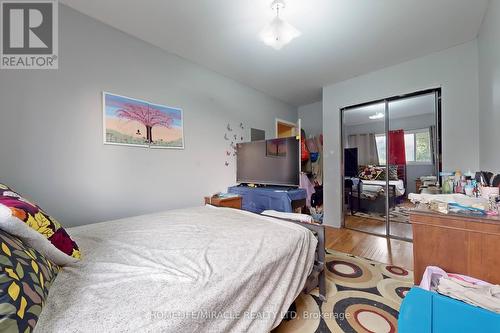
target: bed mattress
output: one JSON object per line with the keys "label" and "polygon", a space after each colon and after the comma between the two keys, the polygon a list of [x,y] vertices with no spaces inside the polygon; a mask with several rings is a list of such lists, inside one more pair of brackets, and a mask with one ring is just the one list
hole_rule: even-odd
{"label": "bed mattress", "polygon": [[68,231],[79,245],[85,257],[77,265],[63,268],[52,285],[47,301],[35,329],[36,332],[268,332],[280,323],[282,316],[301,291],[312,268],[317,240],[310,231],[295,224],[237,210],[205,206],[130,218],[72,228]]}
{"label": "bed mattress", "polygon": [[[363,191],[377,192],[381,189],[382,190],[384,189],[386,185],[386,181],[378,181],[376,180],[372,181],[366,180],[362,180],[363,186]],[[405,194],[405,189],[403,180],[390,180],[389,183],[390,186],[394,186],[396,196],[401,196]]]}

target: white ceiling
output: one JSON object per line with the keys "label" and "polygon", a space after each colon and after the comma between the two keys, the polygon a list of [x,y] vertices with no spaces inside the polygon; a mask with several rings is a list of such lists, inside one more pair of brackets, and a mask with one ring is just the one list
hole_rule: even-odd
{"label": "white ceiling", "polygon": [[262,28],[273,18],[273,12],[269,8],[270,0],[60,0],[65,4],[83,13],[166,50],[225,75],[293,105],[301,105],[320,100],[323,86],[457,45],[476,38],[489,0],[289,0],[282,16],[302,32],[302,36],[296,39],[279,51],[263,44],[257,37]]}
{"label": "white ceiling", "polygon": [[[432,93],[424,95],[397,100],[389,102],[389,113],[390,119],[398,119],[419,116],[419,115],[434,114],[435,110],[435,95]],[[384,122],[385,118],[372,120],[369,117],[379,113],[385,114],[385,105],[382,101],[382,103],[368,105],[358,108],[350,109],[344,112],[343,120],[344,124],[351,126],[356,125],[366,124],[380,122]]]}

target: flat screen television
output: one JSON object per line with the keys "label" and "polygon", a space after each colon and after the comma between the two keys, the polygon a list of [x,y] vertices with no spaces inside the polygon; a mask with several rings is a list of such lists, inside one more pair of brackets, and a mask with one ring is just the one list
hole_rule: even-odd
{"label": "flat screen television", "polygon": [[237,144],[237,183],[270,185],[289,186],[299,186],[300,166],[300,141],[294,137],[257,141]]}
{"label": "flat screen television", "polygon": [[359,172],[358,169],[358,148],[346,148],[344,151],[344,176],[347,177],[357,177]]}

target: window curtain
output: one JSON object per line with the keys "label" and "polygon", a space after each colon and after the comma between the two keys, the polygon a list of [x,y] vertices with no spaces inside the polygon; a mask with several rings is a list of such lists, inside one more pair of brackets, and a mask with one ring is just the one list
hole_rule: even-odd
{"label": "window curtain", "polygon": [[388,163],[391,165],[406,165],[406,156],[405,147],[404,134],[404,130],[397,130],[393,131],[389,131],[389,143],[388,141],[389,154]]}
{"label": "window curtain", "polygon": [[378,165],[379,161],[376,143],[375,134],[359,134],[355,135],[348,135],[348,148],[358,148],[358,165],[362,166],[371,165]]}

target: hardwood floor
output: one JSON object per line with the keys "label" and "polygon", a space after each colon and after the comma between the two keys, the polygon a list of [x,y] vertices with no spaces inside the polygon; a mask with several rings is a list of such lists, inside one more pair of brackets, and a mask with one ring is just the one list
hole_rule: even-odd
{"label": "hardwood floor", "polygon": [[402,241],[372,235],[344,228],[338,229],[326,226],[326,248],[363,257],[380,262],[390,264],[401,266],[409,270],[413,270],[413,243]]}
{"label": "hardwood floor", "polygon": [[[386,228],[385,221],[381,220],[382,219],[371,218],[365,215],[363,216],[358,216],[349,214],[348,212],[345,216],[345,226],[351,229],[377,234],[385,237],[386,232]],[[413,239],[411,223],[410,225],[409,220],[409,215],[405,223],[401,223],[396,220],[390,222],[390,226],[391,234],[398,237],[408,239]],[[409,209],[415,208],[414,204],[407,200],[405,200],[396,206],[398,207],[403,207]]]}
{"label": "hardwood floor", "polygon": [[[373,233],[381,235],[385,235],[386,229],[385,222],[378,220],[369,218],[346,215],[345,218],[345,225],[352,229]],[[391,222],[391,234],[402,238],[413,239],[411,224],[405,223]]]}

